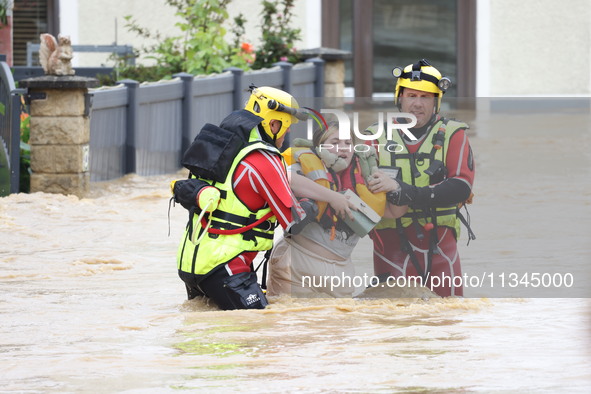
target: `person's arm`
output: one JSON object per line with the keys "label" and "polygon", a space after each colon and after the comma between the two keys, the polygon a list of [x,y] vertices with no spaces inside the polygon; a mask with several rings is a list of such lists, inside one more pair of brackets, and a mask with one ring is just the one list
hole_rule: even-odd
{"label": "person's arm", "polygon": [[470,196],[475,171],[473,155],[465,130],[460,130],[452,136],[449,143],[446,164],[448,177],[439,183],[423,187],[419,187],[407,184],[398,180],[394,181],[385,174],[380,172],[376,174],[369,184],[371,192],[383,191],[387,192],[387,198],[390,203],[400,206],[408,205],[432,207],[442,207],[457,204],[467,200]]}
{"label": "person's arm", "polygon": [[317,201],[323,201],[329,203],[339,217],[345,217],[345,215],[352,219],[351,209],[357,210],[352,203],[342,194],[329,189],[305,177],[294,172],[291,173],[291,187],[294,193],[298,197],[302,197],[311,199]]}
{"label": "person's arm", "polygon": [[[373,193],[383,192],[388,193],[398,190],[400,187],[398,182],[382,171],[378,170],[372,174],[372,178],[368,181],[368,189]],[[386,218],[398,218],[404,215],[408,209],[408,205],[396,205],[387,198],[384,216]]]}
{"label": "person's arm", "polygon": [[282,227],[289,228],[293,222],[292,207],[294,207],[297,214],[301,214],[298,203],[292,193],[283,164],[279,156],[265,151],[255,151],[244,158],[237,168],[233,181],[234,190],[248,208],[254,211],[268,205]]}
{"label": "person's arm", "polygon": [[396,219],[401,217],[407,212],[409,207],[408,205],[400,206],[395,205],[388,202],[385,209],[383,217],[385,218]]}

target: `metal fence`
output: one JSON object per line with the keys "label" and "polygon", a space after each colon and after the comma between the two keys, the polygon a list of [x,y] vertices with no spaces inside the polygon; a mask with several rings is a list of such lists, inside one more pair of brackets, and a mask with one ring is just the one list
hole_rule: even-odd
{"label": "metal fence", "polygon": [[[131,65],[135,65],[135,59],[133,47],[129,45],[72,45],[72,50],[76,53],[86,52],[95,53],[107,53],[114,54],[126,60],[127,64]],[[40,49],[40,44],[36,44],[31,42],[27,42],[26,53],[26,63],[27,67],[31,67],[35,64],[39,64],[38,54]],[[34,56],[35,53],[38,56]]]}
{"label": "metal fence", "polygon": [[16,89],[13,77],[4,55],[0,55],[0,164],[0,196],[5,196],[9,194],[18,192],[19,188],[20,131],[20,90]]}
{"label": "metal fence", "polygon": [[245,72],[239,69],[230,69],[224,73],[205,77],[182,73],[175,75],[173,80],[154,83],[140,84],[136,81],[126,80],[116,87],[90,90],[93,96],[90,129],[90,170],[91,181],[100,181],[114,179],[133,172],[142,175],[153,175],[174,172],[181,168],[180,160],[183,153],[205,123],[218,123],[233,110],[242,108],[248,96],[248,85],[253,84],[259,86],[273,86],[289,92],[296,97],[322,97],[324,81],[324,61],[310,58],[307,62],[294,65],[282,62],[269,69]]}
{"label": "metal fence", "polygon": [[[218,123],[233,110],[242,108],[249,95],[248,88],[250,84],[280,88],[297,97],[322,97],[324,92],[324,61],[320,59],[309,59],[304,63],[294,65],[284,62],[277,63],[273,68],[245,72],[240,69],[230,69],[223,73],[209,76],[194,76],[186,73],[176,74],[172,80],[153,83],[140,83],[130,80],[123,81],[116,87],[91,89],[92,105],[90,120],[90,181],[101,181],[119,178],[125,174],[134,172],[140,175],[154,175],[174,172],[180,169],[182,155],[205,123]],[[8,194],[18,192],[20,139],[20,94],[26,94],[24,90],[15,89],[15,84],[10,69],[6,63],[0,61],[0,166],[0,193]]]}
{"label": "metal fence", "polygon": [[[45,75],[42,66],[13,66],[12,71],[14,80],[18,82],[23,79],[41,76]],[[102,75],[106,77],[112,75],[115,69],[112,67],[74,67],[76,77],[79,76],[96,78]]]}

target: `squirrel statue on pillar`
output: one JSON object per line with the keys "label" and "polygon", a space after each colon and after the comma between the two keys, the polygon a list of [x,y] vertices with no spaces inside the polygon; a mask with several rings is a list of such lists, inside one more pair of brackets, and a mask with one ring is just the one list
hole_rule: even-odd
{"label": "squirrel statue on pillar", "polygon": [[45,74],[63,76],[76,74],[71,65],[71,60],[73,57],[73,52],[70,37],[66,36],[58,35],[58,40],[50,34],[45,33],[40,35],[39,61],[44,70]]}

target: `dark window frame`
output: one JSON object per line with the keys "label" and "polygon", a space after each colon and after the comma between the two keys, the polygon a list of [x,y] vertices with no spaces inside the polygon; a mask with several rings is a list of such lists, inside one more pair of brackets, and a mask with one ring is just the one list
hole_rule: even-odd
{"label": "dark window frame", "polygon": [[[366,32],[373,32],[373,0],[353,1],[353,22],[354,26],[353,39],[353,78],[356,97],[372,97],[373,61],[373,35]],[[457,20],[461,22],[457,26],[457,93],[458,97],[476,97],[476,2],[472,0],[457,0]],[[322,0],[322,47],[339,48],[340,36],[338,16],[339,12],[339,0]]]}
{"label": "dark window frame", "polygon": [[[44,0],[40,2],[45,11],[42,21],[46,26],[46,31],[38,31],[38,33],[48,33],[57,37],[60,32],[59,29],[60,24],[59,13],[59,0]],[[26,42],[39,43],[39,35],[27,36],[25,41],[23,37],[17,38],[15,33],[13,36],[13,64],[22,66],[25,65],[23,51],[26,51]],[[19,13],[19,7],[26,7],[30,5],[30,3],[40,3],[38,1],[23,0],[19,2],[16,2],[13,11],[13,31],[22,20],[18,18],[25,17]],[[26,17],[25,21],[30,22],[32,19]],[[17,58],[14,53],[18,51],[19,56]]]}

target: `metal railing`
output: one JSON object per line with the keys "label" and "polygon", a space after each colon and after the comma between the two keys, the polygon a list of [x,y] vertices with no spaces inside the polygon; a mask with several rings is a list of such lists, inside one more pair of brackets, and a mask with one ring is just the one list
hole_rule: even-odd
{"label": "metal railing", "polygon": [[[304,63],[294,65],[283,62],[278,63],[272,68],[245,72],[240,69],[229,69],[223,73],[206,76],[196,76],[185,73],[174,75],[174,79],[153,83],[140,83],[130,80],[121,81],[117,87],[90,89],[92,108],[90,115],[90,181],[101,181],[115,179],[132,172],[145,176],[175,172],[179,170],[182,155],[205,123],[218,123],[232,111],[243,107],[249,95],[248,88],[250,84],[278,87],[297,97],[322,97],[324,92],[324,61],[320,59],[309,59]],[[25,91],[15,90],[14,81],[6,63],[1,62],[0,99],[4,106],[4,115],[0,115],[1,152],[5,150],[8,164],[0,170],[9,168],[10,182],[5,194],[18,192],[20,139],[20,97]]]}
{"label": "metal railing", "polygon": [[133,172],[143,176],[170,173],[180,170],[182,155],[205,123],[217,124],[232,111],[243,107],[249,95],[248,88],[251,83],[260,86],[273,86],[289,92],[296,97],[322,97],[324,84],[324,61],[320,59],[310,59],[304,63],[293,65],[285,62],[277,63],[274,68],[245,72],[240,69],[230,69],[223,73],[209,76],[195,76],[184,73],[174,75],[174,80],[143,84],[130,80],[121,81],[117,87],[96,89],[89,91],[93,95],[90,128],[90,181],[100,181],[114,179]]}
{"label": "metal railing", "polygon": [[19,191],[20,148],[20,96],[24,91],[16,89],[14,80],[10,69],[6,61],[5,55],[0,55],[0,196],[5,196],[11,193],[15,193]]}
{"label": "metal railing", "polygon": [[[75,52],[106,53],[113,53],[125,58],[129,65],[135,65],[135,58],[132,46],[128,45],[72,45],[72,50]],[[26,57],[26,63],[27,67],[33,67],[33,53],[38,53],[40,48],[40,44],[36,44],[31,42],[27,42]]]}

